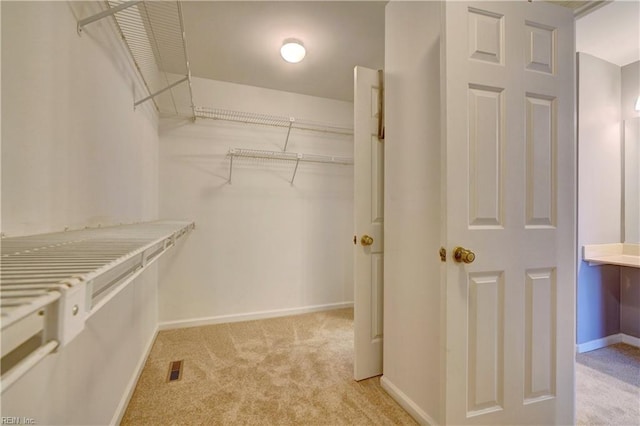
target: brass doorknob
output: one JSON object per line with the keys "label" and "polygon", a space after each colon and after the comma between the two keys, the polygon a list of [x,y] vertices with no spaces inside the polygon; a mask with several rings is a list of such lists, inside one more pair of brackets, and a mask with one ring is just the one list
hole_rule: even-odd
{"label": "brass doorknob", "polygon": [[363,235],[360,241],[363,246],[368,246],[373,244],[373,238],[367,235]]}
{"label": "brass doorknob", "polygon": [[461,247],[457,247],[454,249],[453,256],[455,261],[458,262],[463,263],[472,263],[475,259],[475,254],[470,250]]}

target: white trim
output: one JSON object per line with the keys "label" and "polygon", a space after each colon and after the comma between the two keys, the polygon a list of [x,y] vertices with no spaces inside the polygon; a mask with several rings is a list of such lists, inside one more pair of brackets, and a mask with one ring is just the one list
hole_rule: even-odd
{"label": "white trim", "polygon": [[439,424],[425,412],[412,400],[383,375],[380,379],[380,383],[383,389],[404,409],[421,425],[427,425],[436,426]]}
{"label": "white trim", "polygon": [[159,329],[157,326],[156,329],[147,343],[146,348],[139,360],[134,373],[126,387],[123,397],[118,405],[110,424],[115,425],[119,425],[121,422],[129,403],[137,384],[139,378],[142,372],[157,336]]}
{"label": "white trim", "polygon": [[235,314],[182,320],[160,322],[159,326],[159,330],[163,330],[192,327],[224,323],[228,323],[287,316],[336,309],[353,307],[353,302],[341,302],[331,304],[306,306],[304,307],[274,310],[253,312],[240,314]]}
{"label": "white trim", "polygon": [[576,345],[577,353],[581,353],[590,351],[606,347],[615,344],[619,343],[623,343],[631,345],[640,348],[640,338],[632,336],[622,333],[612,335]]}
{"label": "white trim", "polygon": [[622,340],[622,344],[623,343],[640,348],[640,338],[621,333]]}
{"label": "white trim", "polygon": [[615,344],[622,342],[622,338],[620,334],[616,334],[597,339],[580,344],[577,345],[577,353],[582,353],[606,347]]}

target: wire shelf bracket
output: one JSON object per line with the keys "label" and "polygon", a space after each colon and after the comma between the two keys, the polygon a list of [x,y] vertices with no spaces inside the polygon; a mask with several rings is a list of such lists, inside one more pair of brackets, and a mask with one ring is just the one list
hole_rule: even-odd
{"label": "wire shelf bracket", "polygon": [[[156,110],[160,112],[161,109],[156,101],[157,96],[170,90],[184,82],[188,82],[189,114],[195,120],[190,64],[188,59],[181,7],[179,1],[149,1],[139,0],[121,1],[107,0],[106,5],[107,9],[94,15],[81,19],[77,23],[77,31],[80,36],[87,25],[108,17],[113,17],[115,25],[131,56],[138,72],[149,95],[139,100],[134,100],[134,110],[138,105],[153,99]],[[171,104],[176,115],[181,115],[174,93],[170,91]],[[168,73],[185,76],[177,81]]]}

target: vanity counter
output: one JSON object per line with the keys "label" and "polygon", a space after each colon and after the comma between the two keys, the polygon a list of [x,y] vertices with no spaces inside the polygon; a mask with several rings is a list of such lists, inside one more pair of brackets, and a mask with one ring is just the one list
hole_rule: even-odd
{"label": "vanity counter", "polygon": [[622,243],[612,243],[610,244],[601,244],[587,245],[583,246],[583,259],[589,262],[589,265],[598,265],[607,264],[631,267],[640,268],[640,244]]}

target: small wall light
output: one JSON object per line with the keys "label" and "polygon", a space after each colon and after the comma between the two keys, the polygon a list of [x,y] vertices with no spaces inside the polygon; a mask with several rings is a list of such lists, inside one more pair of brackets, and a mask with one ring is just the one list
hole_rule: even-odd
{"label": "small wall light", "polygon": [[293,63],[297,63],[301,61],[306,55],[306,51],[304,47],[300,41],[296,40],[286,40],[280,50],[281,55],[286,62]]}
{"label": "small wall light", "polygon": [[640,111],[640,96],[639,96],[636,101],[635,105],[635,109],[636,111]]}

